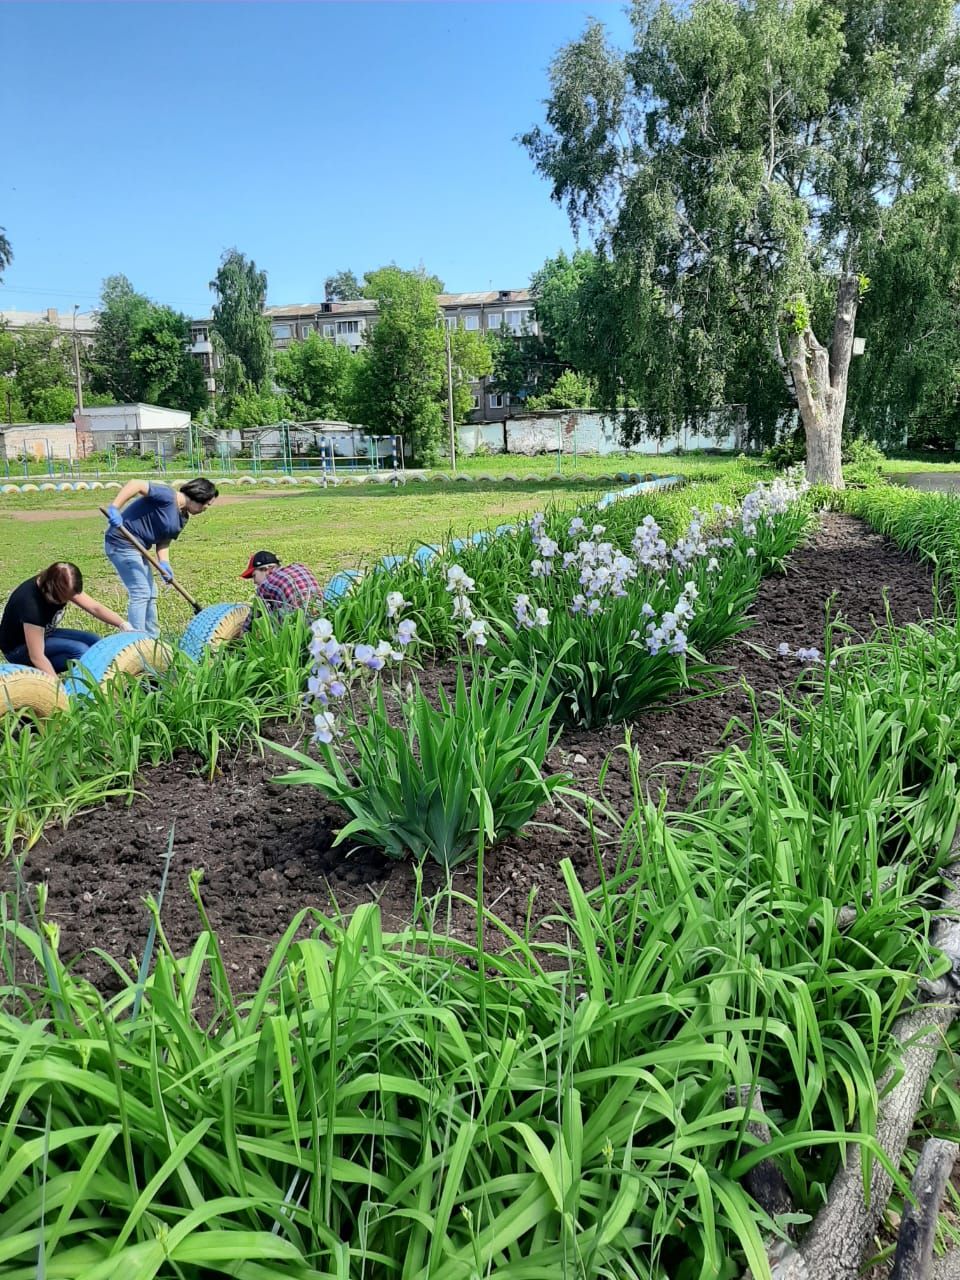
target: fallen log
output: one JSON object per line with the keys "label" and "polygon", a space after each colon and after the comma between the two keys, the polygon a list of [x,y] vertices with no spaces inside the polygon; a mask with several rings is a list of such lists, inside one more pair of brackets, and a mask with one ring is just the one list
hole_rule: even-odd
{"label": "fallen log", "polygon": [[[745,1188],[756,1202],[772,1217],[791,1213],[795,1210],[786,1180],[773,1158],[765,1157],[750,1169],[743,1179]],[[727,1097],[732,1102],[737,1101],[754,1115],[747,1121],[746,1129],[756,1140],[759,1147],[769,1146],[773,1137],[765,1120],[762,1098],[759,1088],[749,1085],[742,1085],[727,1090]]]}
{"label": "fallen log", "polygon": [[958,1143],[931,1137],[924,1145],[911,1186],[911,1197],[906,1206],[902,1217],[894,1263],[889,1280],[930,1280],[932,1269],[934,1243],[939,1212],[948,1179],[958,1155]]}

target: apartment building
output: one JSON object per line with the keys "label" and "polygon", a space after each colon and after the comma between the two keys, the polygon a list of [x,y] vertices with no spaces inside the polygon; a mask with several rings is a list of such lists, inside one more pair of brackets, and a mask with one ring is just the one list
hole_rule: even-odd
{"label": "apartment building", "polygon": [[[371,300],[358,300],[266,307],[265,313],[269,319],[275,348],[282,349],[317,332],[323,337],[356,352],[364,343],[366,333],[375,325],[378,315],[376,303]],[[499,334],[504,326],[517,337],[524,331],[537,333],[533,300],[528,290],[501,290],[438,295],[438,303],[448,328],[452,330],[461,322],[465,330],[485,334]],[[471,422],[500,421],[509,415],[508,396],[491,390],[485,381],[473,385],[474,407]],[[194,320],[191,325],[192,353],[203,363],[208,389],[213,390],[215,365],[210,333],[211,319]]]}
{"label": "apartment building", "polygon": [[37,325],[50,325],[57,329],[72,341],[74,331],[79,341],[86,347],[92,346],[96,330],[96,313],[70,313],[62,314],[55,308],[48,308],[39,312],[31,312],[14,310],[0,311],[0,326],[11,332],[19,332]]}

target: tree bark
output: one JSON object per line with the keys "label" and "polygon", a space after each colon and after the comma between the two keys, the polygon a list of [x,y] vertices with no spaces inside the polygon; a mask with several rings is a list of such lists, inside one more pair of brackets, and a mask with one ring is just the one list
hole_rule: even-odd
{"label": "tree bark", "polygon": [[832,343],[829,351],[819,341],[808,324],[800,330],[791,332],[789,346],[789,366],[797,396],[797,402],[805,432],[807,451],[806,476],[811,484],[819,483],[840,489],[844,487],[841,465],[841,439],[859,293],[859,281],[856,275],[844,274],[839,282]]}

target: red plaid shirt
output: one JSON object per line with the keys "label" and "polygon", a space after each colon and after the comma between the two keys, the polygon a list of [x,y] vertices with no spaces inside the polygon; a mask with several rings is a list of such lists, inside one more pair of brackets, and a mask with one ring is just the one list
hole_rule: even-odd
{"label": "red plaid shirt", "polygon": [[281,615],[293,610],[306,608],[312,601],[318,604],[322,601],[322,590],[314,574],[304,564],[297,563],[286,566],[277,566],[271,569],[267,576],[256,589],[256,595],[268,610]]}

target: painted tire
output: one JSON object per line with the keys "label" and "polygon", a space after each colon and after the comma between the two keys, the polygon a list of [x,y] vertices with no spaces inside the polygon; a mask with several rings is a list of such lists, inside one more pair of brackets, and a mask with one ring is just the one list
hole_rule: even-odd
{"label": "painted tire", "polygon": [[32,483],[25,483],[20,488],[20,493],[38,492],[38,486]]}
{"label": "painted tire", "polygon": [[90,489],[90,485],[84,481],[79,481],[74,483],[74,491],[86,491]]}
{"label": "painted tire", "polygon": [[411,556],[411,561],[417,563],[425,573],[429,562],[438,555],[442,548],[438,545],[434,544],[423,544]]}
{"label": "painted tire", "polygon": [[236,639],[242,634],[250,614],[250,606],[242,603],[214,605],[204,609],[193,618],[186,628],[180,641],[180,649],[195,661],[199,661],[204,654],[215,650],[222,645]]}
{"label": "painted tire", "polygon": [[402,555],[390,554],[381,558],[376,567],[377,571],[385,571],[389,572],[401,565],[407,562],[407,557]]}
{"label": "painted tire", "polygon": [[76,671],[64,681],[67,692],[74,696],[87,697],[92,696],[92,685],[105,685],[119,675],[159,674],[166,670],[173,657],[169,646],[145,633],[122,632],[105,637],[92,646],[75,665]]}
{"label": "painted tire", "polygon": [[57,486],[51,482],[45,482],[40,485],[39,488],[41,492],[52,492],[56,490]]}
{"label": "painted tire", "polygon": [[58,679],[32,667],[16,664],[0,663],[0,714],[28,710],[32,710],[43,716],[68,709],[69,703],[67,691]]}
{"label": "painted tire", "polygon": [[326,585],[323,590],[323,599],[325,604],[334,604],[347,594],[359,579],[361,575],[358,570],[345,570],[335,575]]}

